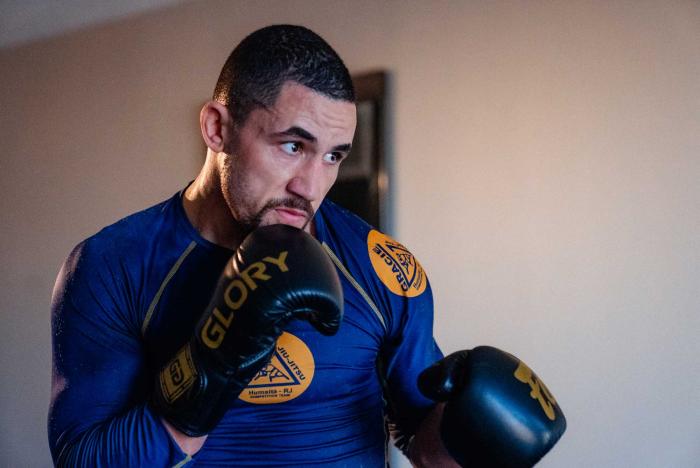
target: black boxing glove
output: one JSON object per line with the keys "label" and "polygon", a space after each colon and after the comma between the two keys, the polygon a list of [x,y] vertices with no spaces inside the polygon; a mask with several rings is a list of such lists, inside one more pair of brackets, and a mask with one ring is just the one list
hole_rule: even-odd
{"label": "black boxing glove", "polygon": [[502,467],[512,468],[531,467],[545,455],[558,441],[566,429],[566,420],[557,402],[541,380],[521,361],[510,354],[492,347],[483,346],[467,351],[458,351],[444,358],[423,371],[419,376],[418,385],[422,393],[433,400],[446,402],[440,428],[441,438],[450,455],[462,466],[477,467]]}
{"label": "black boxing glove", "polygon": [[211,431],[223,416],[230,404],[271,357],[277,339],[291,319],[306,319],[323,334],[332,335],[338,330],[343,314],[342,290],[334,265],[318,242],[310,235],[296,228],[284,225],[273,225],[257,229],[245,239],[224,269],[211,300],[196,327],[192,338],[158,373],[152,401],[157,411],[178,430],[190,436],[201,436]]}

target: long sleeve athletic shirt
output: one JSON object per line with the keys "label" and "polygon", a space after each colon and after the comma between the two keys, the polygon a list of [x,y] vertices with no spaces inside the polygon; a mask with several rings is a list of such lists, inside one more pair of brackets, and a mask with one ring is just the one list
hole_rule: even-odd
{"label": "long sleeve athletic shirt", "polygon": [[68,257],[57,279],[52,302],[53,369],[52,396],[48,422],[49,442],[55,464],[65,466],[143,466],[156,467],[189,466],[386,466],[387,426],[395,427],[402,447],[433,404],[417,391],[417,374],[442,356],[432,336],[433,307],[430,286],[422,266],[403,246],[330,201],[324,201],[314,219],[316,236],[336,265],[343,288],[346,312],[338,334],[326,338],[304,320],[292,321],[281,336],[270,362],[259,372],[234,402],[196,455],[189,457],[179,449],[148,402],[158,370],[188,341],[222,271],[233,252],[203,239],[185,216],[181,192],[166,201],[117,222],[79,244]]}

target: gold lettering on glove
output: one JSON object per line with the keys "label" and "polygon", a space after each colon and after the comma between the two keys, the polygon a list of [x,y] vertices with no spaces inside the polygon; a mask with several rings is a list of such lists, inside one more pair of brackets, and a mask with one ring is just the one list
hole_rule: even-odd
{"label": "gold lettering on glove", "polygon": [[268,256],[250,265],[228,284],[224,292],[223,299],[225,304],[229,310],[222,312],[218,307],[214,307],[213,312],[208,318],[201,332],[201,338],[205,345],[212,349],[217,349],[223,341],[226,333],[232,322],[235,313],[247,300],[249,291],[256,291],[259,282],[267,281],[273,277],[265,272],[270,264],[276,266],[281,274],[290,270],[286,264],[288,251],[282,251],[277,258]]}
{"label": "gold lettering on glove", "polygon": [[177,399],[194,383],[197,372],[193,363],[189,344],[186,344],[175,356],[161,371],[159,377],[162,393],[165,399],[168,403],[172,403]]}
{"label": "gold lettering on glove", "polygon": [[530,397],[537,400],[548,418],[553,421],[557,418],[554,409],[554,405],[556,405],[556,401],[545,385],[538,378],[529,367],[520,361],[518,366],[514,373],[514,375],[520,382],[528,384],[531,390]]}

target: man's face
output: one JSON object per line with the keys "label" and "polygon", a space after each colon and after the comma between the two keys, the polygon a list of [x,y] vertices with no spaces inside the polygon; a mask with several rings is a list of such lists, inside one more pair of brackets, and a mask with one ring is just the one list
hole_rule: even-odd
{"label": "man's face", "polygon": [[260,226],[282,223],[309,230],[309,222],[336,179],[340,163],[348,155],[356,124],[356,109],[353,103],[331,99],[297,83],[287,82],[282,88],[274,106],[268,109],[257,108],[250,113],[243,126],[236,130],[233,140],[228,143],[220,162],[223,196],[236,222],[246,232]]}

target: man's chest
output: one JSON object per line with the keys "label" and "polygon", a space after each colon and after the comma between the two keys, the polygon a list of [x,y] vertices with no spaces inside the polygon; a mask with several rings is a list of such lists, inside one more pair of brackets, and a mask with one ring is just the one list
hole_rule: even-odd
{"label": "man's chest", "polygon": [[[339,393],[338,383],[354,386],[366,384],[367,380],[375,378],[377,358],[385,338],[383,325],[365,299],[343,279],[344,301],[344,316],[338,332],[333,336],[324,336],[305,320],[294,320],[284,327],[285,332],[280,338],[270,361],[256,376],[247,389],[250,403],[279,401],[295,399],[302,393],[320,394]],[[176,275],[163,290],[160,298],[154,309],[145,341],[146,354],[154,367],[158,368],[191,337],[200,315],[205,308],[212,289],[210,285],[212,278],[202,282],[195,279],[203,276],[190,273]]]}

